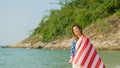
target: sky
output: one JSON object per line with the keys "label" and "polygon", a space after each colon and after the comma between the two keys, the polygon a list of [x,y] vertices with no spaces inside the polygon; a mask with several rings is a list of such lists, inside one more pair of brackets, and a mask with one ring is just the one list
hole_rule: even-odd
{"label": "sky", "polygon": [[48,9],[49,10],[54,9],[60,9],[60,5],[56,4],[52,4],[50,3],[55,3],[59,1],[57,0],[0,0],[0,45],[13,45],[19,42],[20,42],[30,36],[31,31],[32,31],[37,27],[41,20],[43,16],[49,13]]}

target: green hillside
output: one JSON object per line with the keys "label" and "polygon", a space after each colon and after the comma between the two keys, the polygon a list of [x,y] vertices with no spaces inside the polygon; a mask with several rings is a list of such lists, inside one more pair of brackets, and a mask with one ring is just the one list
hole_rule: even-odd
{"label": "green hillside", "polygon": [[[99,22],[97,21],[102,22],[102,20],[106,18],[111,16],[112,15],[116,14],[117,17],[117,14],[120,14],[120,0],[59,0],[59,5],[61,5],[61,9],[57,10],[59,9],[50,10],[50,14],[44,16],[36,29],[35,28],[32,34],[31,34],[29,38],[26,39],[22,42],[31,42],[35,43],[40,41],[44,42],[48,42],[58,39],[70,38],[72,37],[71,34],[71,26],[76,23],[82,26],[83,28],[83,29],[91,25],[92,24],[98,23]],[[103,27],[103,28],[99,28],[98,31],[99,32],[101,31],[99,30],[104,30],[104,28],[107,29],[109,27]],[[105,23],[103,26],[105,25],[109,25],[108,26],[110,25]]]}

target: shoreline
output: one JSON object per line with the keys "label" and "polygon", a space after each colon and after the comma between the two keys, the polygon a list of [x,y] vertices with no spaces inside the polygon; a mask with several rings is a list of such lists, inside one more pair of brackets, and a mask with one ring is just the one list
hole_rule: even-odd
{"label": "shoreline", "polygon": [[[35,49],[48,49],[55,50],[53,49],[62,50],[70,50],[71,46],[71,43],[72,39],[67,39],[65,40],[59,40],[53,41],[49,43],[45,43],[39,42],[32,45],[30,44],[32,43],[22,43],[20,42],[14,45],[5,46],[1,46],[1,48],[22,48]],[[110,41],[98,42],[100,41],[94,41],[92,42],[95,48],[95,49],[100,50],[120,50],[120,46],[119,43],[113,44],[115,43],[110,44],[112,43],[107,44],[109,43],[106,43]]]}
{"label": "shoreline", "polygon": [[[22,46],[24,47],[20,46],[22,47],[16,46],[1,46],[0,48],[21,48],[34,49],[44,49],[57,50],[70,50],[71,47],[69,46],[62,46],[64,47],[60,46],[48,47],[43,48],[45,47],[38,48],[40,47],[28,47]],[[96,50],[120,50],[120,46],[116,46],[112,48],[110,47],[95,47]]]}

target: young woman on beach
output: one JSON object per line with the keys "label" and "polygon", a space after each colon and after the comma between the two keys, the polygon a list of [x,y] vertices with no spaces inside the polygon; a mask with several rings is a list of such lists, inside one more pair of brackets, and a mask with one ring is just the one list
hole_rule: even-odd
{"label": "young woman on beach", "polygon": [[105,66],[102,61],[98,54],[97,53],[97,52],[90,41],[89,42],[89,38],[86,37],[82,32],[82,28],[78,25],[73,25],[72,28],[72,32],[74,40],[72,43],[71,52],[72,55],[70,60],[69,63],[72,64],[72,68],[105,68]]}

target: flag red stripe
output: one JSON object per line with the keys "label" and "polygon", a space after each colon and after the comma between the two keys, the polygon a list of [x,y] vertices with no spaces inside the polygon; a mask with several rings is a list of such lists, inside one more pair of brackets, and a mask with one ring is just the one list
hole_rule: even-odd
{"label": "flag red stripe", "polygon": [[103,63],[103,68],[105,68],[105,65]]}
{"label": "flag red stripe", "polygon": [[79,59],[87,46],[89,41],[88,37],[85,42],[86,43],[82,45],[84,45],[79,54],[78,55],[78,56],[75,62],[76,64],[79,60]]}
{"label": "flag red stripe", "polygon": [[71,58],[69,62],[70,65],[73,61],[73,58]]}
{"label": "flag red stripe", "polygon": [[95,68],[99,68],[101,61],[101,59],[99,58],[97,63],[95,67]]}
{"label": "flag red stripe", "polygon": [[91,66],[97,54],[96,50],[95,50],[90,60],[87,68],[91,68]]}
{"label": "flag red stripe", "polygon": [[92,48],[92,44],[91,44],[89,49],[86,54],[81,64],[82,67],[85,63],[89,55]]}

